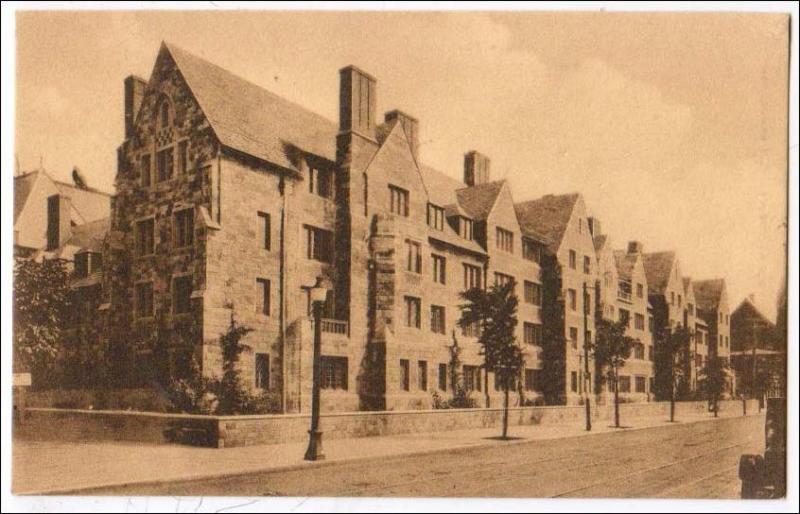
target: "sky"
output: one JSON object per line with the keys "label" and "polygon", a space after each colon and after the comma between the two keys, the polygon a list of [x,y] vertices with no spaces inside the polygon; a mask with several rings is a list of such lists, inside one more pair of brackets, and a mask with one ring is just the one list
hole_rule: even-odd
{"label": "sky", "polygon": [[23,171],[44,167],[54,177],[66,180],[77,165],[93,186],[113,192],[117,148],[123,138],[123,79],[130,74],[149,77],[161,41],[169,41],[334,121],[338,115],[338,69],[352,63],[376,76],[379,113],[398,108],[420,119],[421,160],[460,180],[465,151],[476,149],[491,157],[492,179],[508,179],[516,202],[548,194],[580,192],[616,248],[623,248],[629,240],[642,241],[645,251],[676,250],[684,273],[695,279],[726,277],[731,310],[749,293],[764,313],[774,319],[778,291],[785,278],[788,74],[788,17],[774,14],[668,13],[442,13],[132,12],[23,12],[17,14],[17,90],[15,145],[18,168]]}

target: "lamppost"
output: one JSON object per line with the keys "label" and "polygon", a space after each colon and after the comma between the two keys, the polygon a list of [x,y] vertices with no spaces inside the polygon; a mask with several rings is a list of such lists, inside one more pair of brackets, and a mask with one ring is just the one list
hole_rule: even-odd
{"label": "lamppost", "polygon": [[309,443],[304,459],[310,461],[321,460],[325,458],[322,447],[322,433],[319,429],[320,405],[320,389],[321,367],[320,359],[321,349],[321,321],[323,305],[327,296],[327,289],[324,285],[324,277],[318,276],[314,285],[309,290],[313,310],[314,328],[312,386],[311,425],[309,432]]}
{"label": "lamppost", "polygon": [[584,365],[583,387],[584,391],[586,424],[585,425],[586,431],[591,431],[592,427],[591,422],[590,391],[589,390],[591,384],[589,364],[588,319],[590,304],[590,297],[587,288],[587,284],[584,280],[583,285],[583,317],[584,339],[583,355]]}

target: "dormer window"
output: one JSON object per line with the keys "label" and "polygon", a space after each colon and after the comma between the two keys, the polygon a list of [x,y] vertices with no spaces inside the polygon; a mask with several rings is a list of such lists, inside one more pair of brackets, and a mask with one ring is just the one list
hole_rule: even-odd
{"label": "dormer window", "polygon": [[542,254],[541,250],[541,246],[531,240],[523,239],[522,248],[523,258],[534,262],[541,263],[541,258]]}
{"label": "dormer window", "polygon": [[473,220],[462,216],[459,220],[459,233],[462,238],[469,240],[474,240]]}

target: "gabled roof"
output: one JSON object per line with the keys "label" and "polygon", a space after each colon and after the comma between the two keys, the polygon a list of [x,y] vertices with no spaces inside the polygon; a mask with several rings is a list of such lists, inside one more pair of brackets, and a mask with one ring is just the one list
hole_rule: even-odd
{"label": "gabled roof", "polygon": [[469,216],[475,220],[484,220],[489,216],[502,189],[506,181],[500,180],[463,188],[456,190],[459,205],[467,212]]}
{"label": "gabled roof", "polygon": [[683,286],[684,292],[688,292],[689,288],[691,285],[691,278],[689,277],[683,277],[682,283],[683,281]]}
{"label": "gabled roof", "polygon": [[731,318],[749,314],[750,313],[760,319],[762,322],[771,326],[775,324],[770,319],[766,317],[749,297],[745,297],[745,299],[735,308],[731,314]]}
{"label": "gabled roof", "polygon": [[719,306],[723,291],[725,288],[725,279],[711,279],[709,280],[695,281],[692,283],[694,291],[697,307],[704,310],[716,310]]}
{"label": "gabled roof", "polygon": [[105,218],[72,227],[72,234],[69,240],[67,240],[66,245],[76,246],[79,250],[85,250],[97,252],[102,252],[103,242],[110,227],[110,218]]}
{"label": "gabled roof", "polygon": [[579,197],[578,192],[564,195],[547,195],[538,199],[514,204],[518,219],[523,232],[543,240],[547,243],[551,251],[556,252],[559,248],[576,203]]}
{"label": "gabled roof", "polygon": [[172,57],[222,145],[291,170],[297,169],[289,155],[293,147],[335,162],[336,156],[336,137],[338,130],[337,124],[299,105],[284,99],[255,84],[243,79],[220,67],[168,43],[164,43],[161,49],[166,49]]}
{"label": "gabled roof", "polygon": [[76,222],[83,223],[89,223],[106,218],[110,215],[111,207],[111,195],[102,191],[91,188],[79,188],[72,184],[53,180],[60,193],[70,198],[72,208],[79,218]]}
{"label": "gabled roof", "polygon": [[630,254],[623,250],[615,250],[613,253],[618,275],[621,279],[630,281],[632,279],[633,271],[637,262],[638,254]]}
{"label": "gabled roof", "polygon": [[670,274],[672,271],[675,259],[675,252],[671,251],[648,253],[643,254],[643,263],[648,284],[648,288],[651,293],[660,294],[664,292],[669,281]]}
{"label": "gabled roof", "polygon": [[24,207],[29,195],[33,188],[36,181],[40,175],[40,171],[33,171],[14,177],[14,222],[16,222]]}
{"label": "gabled roof", "polygon": [[445,208],[452,206],[457,205],[458,199],[456,191],[464,187],[464,183],[444,173],[424,164],[420,164],[420,172],[429,195],[429,201],[438,206]]}

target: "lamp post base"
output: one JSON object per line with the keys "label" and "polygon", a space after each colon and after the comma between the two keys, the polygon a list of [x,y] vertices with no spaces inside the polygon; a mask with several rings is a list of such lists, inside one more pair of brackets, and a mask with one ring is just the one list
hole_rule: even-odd
{"label": "lamp post base", "polygon": [[310,461],[325,460],[322,444],[322,432],[309,430],[309,445],[305,455],[304,459]]}

